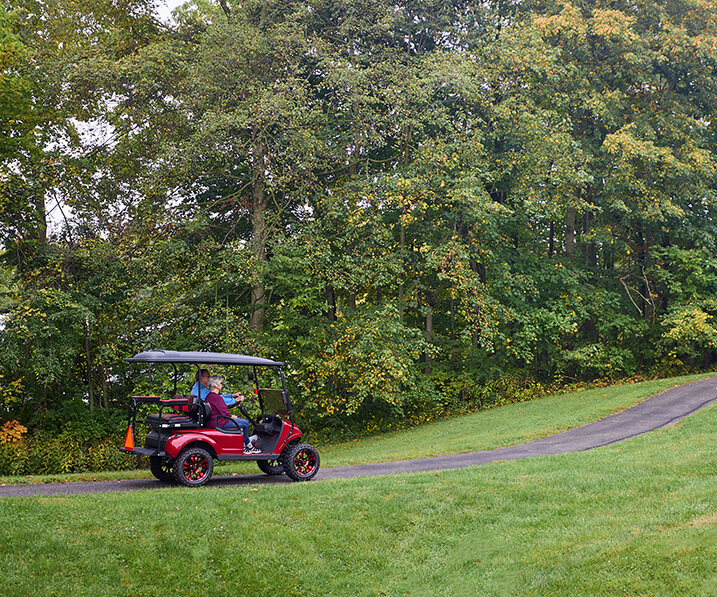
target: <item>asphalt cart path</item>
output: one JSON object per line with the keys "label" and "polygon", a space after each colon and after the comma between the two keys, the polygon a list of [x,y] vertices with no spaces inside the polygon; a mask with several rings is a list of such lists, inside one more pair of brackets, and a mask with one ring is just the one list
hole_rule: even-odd
{"label": "asphalt cart path", "polygon": [[[452,469],[485,464],[491,462],[582,451],[612,444],[673,424],[717,400],[717,378],[712,377],[673,388],[646,400],[633,407],[590,424],[527,443],[493,450],[404,461],[329,468],[320,468],[315,480],[338,479]],[[167,488],[173,486],[153,479],[31,485],[17,485],[0,487],[0,496],[65,495]],[[239,486],[255,484],[286,484],[291,482],[285,475],[271,476],[259,473],[246,475],[216,476],[210,481],[209,486]]]}

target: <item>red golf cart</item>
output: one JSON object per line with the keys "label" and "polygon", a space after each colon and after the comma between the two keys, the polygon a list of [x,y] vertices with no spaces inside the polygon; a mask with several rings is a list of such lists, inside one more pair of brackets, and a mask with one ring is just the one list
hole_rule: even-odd
{"label": "red golf cart", "polygon": [[[283,371],[283,363],[263,358],[222,353],[151,350],[126,359],[127,363],[152,365],[170,364],[174,369],[174,390],[170,396],[132,396],[129,406],[127,435],[122,452],[148,457],[151,471],[158,480],[196,487],[206,484],[213,474],[214,460],[255,460],[260,470],[269,475],[285,474],[294,481],[308,481],[318,473],[320,462],[319,454],[313,446],[301,442],[302,432],[292,421],[293,406],[289,398]],[[177,393],[181,378],[187,379],[177,368],[183,365],[195,366],[199,372],[202,366],[216,365],[224,368],[233,366],[249,368],[260,413],[256,418],[251,417],[242,403],[236,405],[253,428],[253,435],[258,436],[254,444],[261,452],[257,454],[244,454],[244,437],[241,431],[207,427],[205,423],[211,415],[211,406],[196,395]],[[259,372],[274,370],[273,378],[280,381],[282,388],[261,388]],[[135,435],[138,420],[149,428],[143,447],[135,447]]]}

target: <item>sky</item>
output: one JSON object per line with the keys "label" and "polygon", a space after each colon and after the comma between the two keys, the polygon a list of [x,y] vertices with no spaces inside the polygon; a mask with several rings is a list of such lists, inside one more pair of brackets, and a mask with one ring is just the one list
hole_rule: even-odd
{"label": "sky", "polygon": [[163,20],[169,20],[171,17],[171,12],[177,7],[183,4],[187,0],[157,0],[157,11],[160,16]]}

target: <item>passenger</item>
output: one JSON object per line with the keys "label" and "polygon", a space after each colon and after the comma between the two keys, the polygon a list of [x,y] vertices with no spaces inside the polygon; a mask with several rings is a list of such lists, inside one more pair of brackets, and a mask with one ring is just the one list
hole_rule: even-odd
{"label": "passenger", "polygon": [[[218,392],[222,390],[223,380],[220,376],[215,375],[208,377],[207,384],[209,391],[205,401],[211,405],[211,415],[207,422],[207,427],[221,429],[230,431],[240,429],[243,431],[244,439],[244,454],[258,454],[262,452],[250,442],[249,435],[249,422],[229,413],[228,407]],[[244,396],[240,393],[235,393],[234,395],[240,401],[244,401]]]}
{"label": "passenger", "polygon": [[[210,373],[208,369],[203,369],[195,375],[196,382],[191,391],[191,395],[198,396],[201,400],[206,401],[206,398],[210,391],[207,386],[208,381],[210,377]],[[242,394],[238,393],[232,394],[222,394],[221,396],[228,407],[229,406],[233,406],[237,403],[235,398]]]}

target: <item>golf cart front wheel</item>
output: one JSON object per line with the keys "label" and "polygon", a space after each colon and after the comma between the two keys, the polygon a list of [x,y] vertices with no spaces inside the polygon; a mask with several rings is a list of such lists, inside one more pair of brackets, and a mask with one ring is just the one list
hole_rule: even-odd
{"label": "golf cart front wheel", "polygon": [[173,473],[177,482],[189,487],[198,487],[203,485],[208,482],[213,473],[213,466],[214,462],[212,457],[207,451],[202,448],[197,447],[193,448],[190,447],[183,450],[175,460],[173,468]]}
{"label": "golf cart front wheel", "polygon": [[288,477],[294,481],[307,481],[313,478],[317,474],[320,464],[320,458],[317,450],[312,446],[308,444],[297,444],[289,449],[284,461],[285,471]]}

